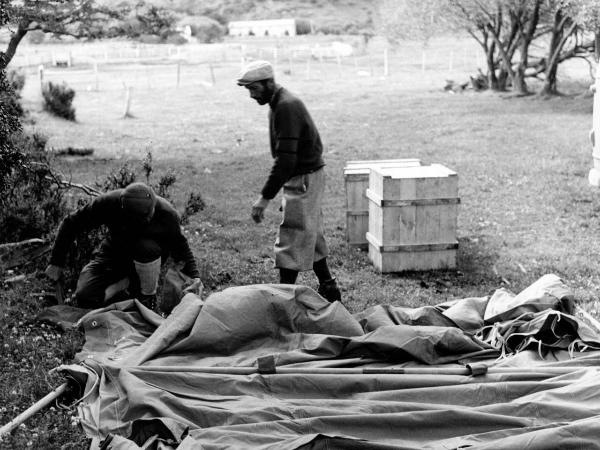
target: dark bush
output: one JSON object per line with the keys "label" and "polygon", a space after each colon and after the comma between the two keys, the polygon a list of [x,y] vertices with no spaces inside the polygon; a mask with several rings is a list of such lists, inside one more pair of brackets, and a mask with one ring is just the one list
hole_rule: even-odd
{"label": "dark bush", "polygon": [[0,204],[0,234],[3,242],[13,242],[33,238],[43,238],[52,233],[66,212],[66,205],[63,198],[63,191],[57,189],[50,163],[44,150],[45,138],[39,135],[31,136],[16,132],[11,137],[11,141],[20,154],[18,158],[11,159],[5,167],[4,174],[4,183],[1,187]]}
{"label": "dark bush", "polygon": [[10,70],[7,74],[7,79],[11,86],[14,91],[20,95],[21,92],[25,84],[26,79],[25,75],[22,71],[18,70]]}
{"label": "dark bush", "polygon": [[4,87],[0,91],[0,103],[2,106],[3,110],[8,116],[16,118],[16,120],[24,115],[24,111],[21,105],[21,99],[20,92],[24,85],[25,81],[25,77],[22,73],[12,70],[4,74]]}
{"label": "dark bush", "polygon": [[176,32],[175,33],[169,34],[165,39],[165,43],[173,45],[181,45],[185,44],[189,41],[188,40],[180,34]]}
{"label": "dark bush", "polygon": [[65,82],[61,85],[48,82],[43,85],[42,93],[44,100],[44,109],[58,116],[75,122],[75,110],[72,104],[75,95],[75,91],[67,86]]}
{"label": "dark bush", "polygon": [[296,19],[295,23],[296,27],[296,33],[299,35],[310,34],[312,31],[312,23],[310,20],[302,19]]}
{"label": "dark bush", "polygon": [[189,218],[205,208],[206,204],[201,194],[192,192],[190,193],[183,212],[181,216],[181,222],[184,226],[189,223]]}
{"label": "dark bush", "polygon": [[206,16],[196,16],[194,17],[188,17],[178,23],[180,27],[190,26],[192,36],[196,38],[199,42],[210,43],[222,41],[224,36],[226,33],[226,27],[213,18]]}
{"label": "dark bush", "polygon": [[148,34],[142,34],[137,37],[137,39],[140,43],[147,44],[158,44],[162,42],[162,38],[160,36]]}
{"label": "dark bush", "polygon": [[14,167],[18,167],[22,162],[24,158],[24,154],[16,148],[12,140],[12,136],[21,131],[20,117],[23,111],[13,89],[6,76],[6,71],[0,71],[0,196],[10,185],[10,177]]}
{"label": "dark bush", "polygon": [[40,44],[44,42],[46,38],[46,33],[40,30],[33,30],[28,32],[26,36],[29,43],[36,45]]}

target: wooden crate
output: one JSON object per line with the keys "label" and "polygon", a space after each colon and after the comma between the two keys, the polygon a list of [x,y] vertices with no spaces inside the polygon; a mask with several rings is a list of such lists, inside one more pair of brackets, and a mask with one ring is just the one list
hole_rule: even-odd
{"label": "wooden crate", "polygon": [[371,167],[413,167],[421,165],[420,159],[393,159],[391,160],[362,160],[348,161],[344,169],[344,173],[346,196],[346,239],[351,246],[367,249],[368,243],[366,236],[368,229],[369,202],[366,197],[366,191],[369,185],[369,175]]}
{"label": "wooden crate", "polygon": [[369,222],[367,236],[370,260],[380,272],[399,272],[409,270],[423,270],[455,268],[458,244],[456,231],[459,200],[458,193],[458,176],[455,172],[439,164],[427,166],[396,168],[372,168],[370,172],[369,187],[366,193],[369,203]]}

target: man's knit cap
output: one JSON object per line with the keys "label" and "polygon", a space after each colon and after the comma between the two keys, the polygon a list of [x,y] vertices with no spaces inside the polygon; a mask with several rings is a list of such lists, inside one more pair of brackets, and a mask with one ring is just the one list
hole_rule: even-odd
{"label": "man's knit cap", "polygon": [[154,192],[150,186],[140,182],[136,182],[127,186],[123,191],[121,198],[121,203],[123,208],[128,215],[135,217],[148,219],[152,217],[157,200]]}

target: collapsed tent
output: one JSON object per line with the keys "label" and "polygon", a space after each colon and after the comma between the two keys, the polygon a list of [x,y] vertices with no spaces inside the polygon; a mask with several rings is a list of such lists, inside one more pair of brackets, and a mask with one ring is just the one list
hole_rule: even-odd
{"label": "collapsed tent", "polygon": [[546,275],[517,296],[501,288],[492,297],[470,298],[414,309],[378,305],[352,316],[341,303],[329,304],[308,287],[287,285],[259,285],[230,288],[202,300],[189,293],[165,320],[133,299],[87,313],[77,323],[85,329],[86,344],[77,358],[81,363],[60,367],[67,377],[82,380],[85,387],[78,408],[82,424],[94,448],[117,449],[298,449],[449,449],[453,448],[506,449],[600,448],[600,330],[572,314],[573,299],[567,287],[555,275]]}

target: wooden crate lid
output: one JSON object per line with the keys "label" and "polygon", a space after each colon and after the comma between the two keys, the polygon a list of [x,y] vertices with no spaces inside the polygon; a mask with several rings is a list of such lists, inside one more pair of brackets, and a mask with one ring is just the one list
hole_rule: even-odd
{"label": "wooden crate lid", "polygon": [[401,201],[421,199],[458,199],[458,178],[457,173],[440,164],[433,164],[428,166],[385,168],[373,168],[370,173],[367,197],[373,202],[376,197],[384,201]]}
{"label": "wooden crate lid", "polygon": [[412,158],[408,158],[404,159],[380,160],[360,160],[348,161],[344,169],[344,175],[346,176],[369,175],[371,168],[378,167],[384,168],[385,167],[414,167],[422,165],[420,159]]}
{"label": "wooden crate lid", "polygon": [[403,167],[373,167],[372,169],[380,174],[385,178],[395,179],[416,178],[436,178],[457,176],[457,173],[440,164],[433,164],[425,166]]}

